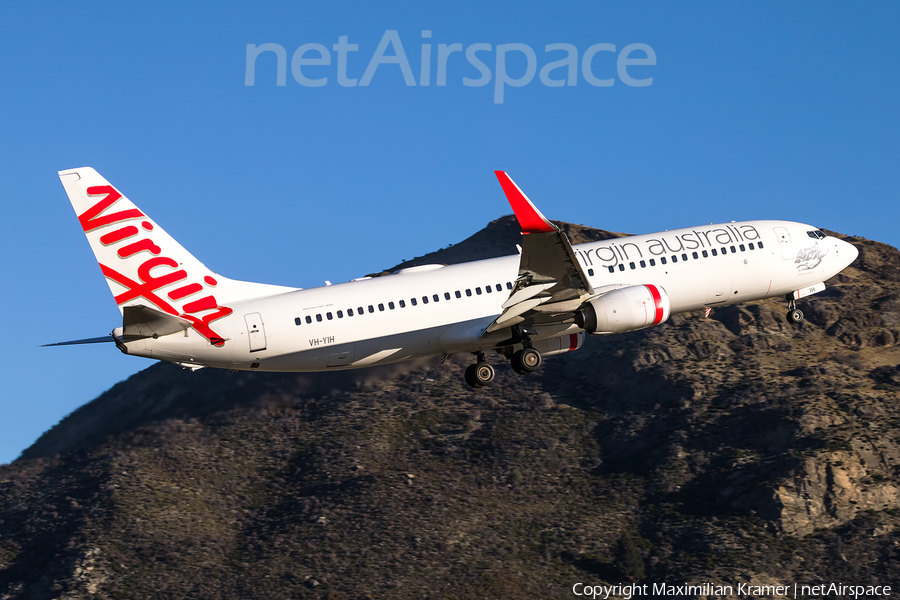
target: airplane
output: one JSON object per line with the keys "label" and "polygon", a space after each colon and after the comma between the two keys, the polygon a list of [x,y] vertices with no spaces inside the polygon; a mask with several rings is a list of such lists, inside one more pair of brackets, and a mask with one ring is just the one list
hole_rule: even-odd
{"label": "airplane", "polygon": [[798,324],[804,318],[795,301],[825,290],[824,282],[852,263],[859,254],[855,246],[803,223],[767,220],[708,225],[573,245],[561,229],[546,218],[505,171],[494,171],[523,233],[519,254],[453,265],[431,264],[402,269],[390,275],[365,277],[344,283],[304,289],[233,280],[212,272],[91,167],[59,171],[59,176],[122,315],[122,324],[105,337],[47,345],[62,345],[111,341],[125,354],[167,361],[194,370],[205,367],[272,372],[309,372],[361,368],[419,358],[471,353],[476,359],[465,371],[465,381],[474,388],[491,384],[496,374],[485,353],[495,352],[509,360],[514,371],[523,374],[537,372],[544,358],[580,349],[587,334],[601,336],[659,326],[674,314],[710,309],[763,298],[784,296],[788,304],[787,321]]}

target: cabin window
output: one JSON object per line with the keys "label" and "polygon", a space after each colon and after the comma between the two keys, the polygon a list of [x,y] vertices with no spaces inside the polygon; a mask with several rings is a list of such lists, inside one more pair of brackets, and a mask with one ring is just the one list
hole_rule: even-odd
{"label": "cabin window", "polygon": [[692,256],[695,260],[699,258],[699,256],[697,252],[692,252]]}
{"label": "cabin window", "polygon": [[301,325],[302,321],[300,317],[296,317],[294,320],[296,326],[297,324],[297,326]]}
{"label": "cabin window", "polygon": [[660,261],[662,265],[666,265],[667,264],[667,260],[665,256],[664,256],[660,258]]}
{"label": "cabin window", "polygon": [[374,309],[373,305],[368,305],[368,312],[370,313],[374,313]]}
{"label": "cabin window", "polygon": [[763,247],[763,243],[764,242],[760,241],[756,243],[761,250]]}
{"label": "cabin window", "polygon": [[625,265],[620,263],[618,266],[620,271],[624,271],[625,269]]}
{"label": "cabin window", "polygon": [[401,308],[405,308],[406,304],[405,305],[405,300],[400,300],[399,303],[399,307]]}
{"label": "cabin window", "polygon": [[471,289],[467,289],[465,290],[466,296],[470,297],[472,296],[472,292]]}
{"label": "cabin window", "polygon": [[507,281],[506,286],[508,290],[512,290],[513,288],[512,283]]}
{"label": "cabin window", "polygon": [[488,293],[491,293],[493,290],[491,285],[490,284],[485,287],[485,291]]}
{"label": "cabin window", "polygon": [[726,255],[727,253],[727,249],[724,247],[722,247],[721,250],[720,249],[722,255]]}
{"label": "cabin window", "polygon": [[429,298],[427,296],[423,296],[422,299],[423,304],[427,304],[429,302]]}
{"label": "cabin window", "polygon": [[322,316],[321,314],[317,314],[316,317],[317,322],[321,322],[322,320]]}
{"label": "cabin window", "polygon": [[378,306],[379,311],[383,311],[382,312],[386,309],[385,308],[383,303],[379,303]]}
{"label": "cabin window", "polygon": [[412,306],[416,306],[417,304],[417,302],[416,298],[411,298],[411,302]]}
{"label": "cabin window", "polygon": [[450,300],[451,298],[451,296],[449,292],[445,292],[444,295],[445,300]]}
{"label": "cabin window", "polygon": [[343,318],[343,312],[340,310],[338,310],[337,313],[337,317],[339,318]]}
{"label": "cabin window", "polygon": [[329,320],[333,320],[333,316],[331,312],[327,312],[326,314],[326,318]]}
{"label": "cabin window", "polygon": [[708,258],[708,252],[705,250],[702,251],[702,255],[704,258]]}
{"label": "cabin window", "polygon": [[395,309],[395,305],[393,301],[390,301],[388,304],[388,308],[391,310],[393,310]]}
{"label": "cabin window", "polygon": [[458,289],[455,293],[456,298],[461,298],[461,293]]}
{"label": "cabin window", "polygon": [[307,315],[305,318],[306,323],[309,324],[313,321],[312,320],[311,316]]}
{"label": "cabin window", "polygon": [[613,266],[609,266],[608,269],[608,270],[610,273],[614,273],[615,272],[615,268]]}
{"label": "cabin window", "polygon": [[351,308],[350,307],[347,311],[347,315],[350,316],[354,316],[354,310]]}
{"label": "cabin window", "polygon": [[716,249],[713,249],[711,250],[712,256],[717,256],[718,254]]}
{"label": "cabin window", "polygon": [[635,268],[636,270],[636,266],[634,262],[630,262],[629,265],[630,269],[634,270]]}
{"label": "cabin window", "polygon": [[651,266],[655,266],[655,259],[649,259],[649,265]]}
{"label": "cabin window", "polygon": [[731,253],[736,253],[736,249],[735,246],[730,246]]}
{"label": "cabin window", "polygon": [[745,251],[745,246],[742,244],[740,244],[739,247],[740,251],[743,252]]}
{"label": "cabin window", "polygon": [[502,285],[498,283],[497,285],[496,283],[496,290],[497,292],[501,292],[502,290]]}
{"label": "cabin window", "polygon": [[646,262],[643,260],[640,261],[640,265],[642,268],[646,268]]}
{"label": "cabin window", "polygon": [[749,250],[751,250],[751,251],[755,249],[754,246],[754,245],[752,242],[748,244]]}
{"label": "cabin window", "polygon": [[[683,261],[687,261],[688,259],[688,255],[685,253],[682,254],[682,259]],[[694,258],[697,258],[696,253],[694,253]]]}
{"label": "cabin window", "polygon": [[677,263],[678,262],[678,258],[677,255],[673,255],[671,258],[673,263]]}

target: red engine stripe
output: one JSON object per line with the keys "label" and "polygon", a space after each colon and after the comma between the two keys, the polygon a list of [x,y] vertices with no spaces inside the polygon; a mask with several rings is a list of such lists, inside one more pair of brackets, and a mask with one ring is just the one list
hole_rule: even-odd
{"label": "red engine stripe", "polygon": [[649,284],[645,286],[650,292],[654,300],[656,311],[654,320],[650,325],[656,325],[660,323],[664,317],[664,306],[660,292],[656,286]]}
{"label": "red engine stripe", "polygon": [[570,344],[569,351],[573,351],[577,349],[578,345],[578,334],[570,334]]}

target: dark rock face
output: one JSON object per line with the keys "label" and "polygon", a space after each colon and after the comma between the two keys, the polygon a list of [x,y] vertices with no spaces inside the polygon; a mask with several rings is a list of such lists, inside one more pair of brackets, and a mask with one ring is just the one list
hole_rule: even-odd
{"label": "dark rock face", "polygon": [[[494,386],[473,392],[463,384],[464,356],[447,362],[423,361],[379,369],[307,375],[186,371],[160,363],[128,379],[63,420],[10,465],[0,466],[0,598],[406,598],[565,597],[574,583],[701,582],[772,584],[827,581],[900,587],[900,547],[895,543],[900,516],[900,366],[897,282],[900,252],[881,244],[847,237],[861,249],[860,258],[821,294],[800,302],[808,320],[796,327],[786,323],[784,302],[768,300],[716,310],[710,318],[680,314],[658,328],[588,341],[579,352],[550,358],[537,374],[521,377],[493,357],[498,373]],[[511,219],[500,219],[465,242],[398,267],[511,253],[519,234]],[[575,243],[613,234],[566,224]]]}

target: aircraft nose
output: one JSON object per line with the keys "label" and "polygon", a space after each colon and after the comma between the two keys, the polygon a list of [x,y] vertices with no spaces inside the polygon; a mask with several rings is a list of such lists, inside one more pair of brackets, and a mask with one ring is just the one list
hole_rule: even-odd
{"label": "aircraft nose", "polygon": [[836,239],[836,248],[839,259],[845,267],[853,263],[857,258],[859,254],[858,248],[852,244],[843,240]]}

